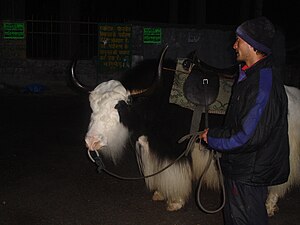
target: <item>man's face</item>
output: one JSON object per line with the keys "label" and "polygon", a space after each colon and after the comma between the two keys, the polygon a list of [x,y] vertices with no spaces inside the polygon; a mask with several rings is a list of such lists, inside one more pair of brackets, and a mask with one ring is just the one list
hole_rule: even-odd
{"label": "man's face", "polygon": [[241,38],[237,36],[235,43],[233,45],[233,49],[234,49],[236,53],[236,57],[237,61],[246,62],[249,58],[250,56],[251,46]]}

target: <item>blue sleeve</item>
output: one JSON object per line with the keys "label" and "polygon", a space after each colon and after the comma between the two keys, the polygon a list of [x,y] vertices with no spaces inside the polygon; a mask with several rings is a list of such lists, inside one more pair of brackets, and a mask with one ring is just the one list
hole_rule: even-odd
{"label": "blue sleeve", "polygon": [[250,140],[254,133],[264,110],[268,102],[272,85],[272,72],[270,68],[261,69],[260,73],[259,88],[255,103],[242,120],[241,129],[234,133],[228,138],[218,137],[213,137],[209,136],[209,131],[208,134],[208,145],[212,148],[221,151],[226,151],[234,149],[242,146]]}

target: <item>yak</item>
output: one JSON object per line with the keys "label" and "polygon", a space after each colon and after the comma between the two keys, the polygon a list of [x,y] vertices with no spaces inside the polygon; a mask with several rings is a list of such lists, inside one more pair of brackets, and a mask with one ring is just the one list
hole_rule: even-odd
{"label": "yak", "polygon": [[[73,62],[71,69],[71,78],[76,85],[89,92],[89,100],[92,111],[85,141],[88,151],[97,151],[117,164],[126,150],[128,142],[135,143],[135,151],[139,156],[141,173],[146,176],[157,172],[173,162],[186,149],[187,141],[178,144],[179,139],[189,133],[192,115],[192,110],[180,106],[169,102],[169,97],[174,77],[174,72],[162,69],[163,65],[176,66],[164,59],[166,47],[159,60],[145,60],[136,66],[123,73],[118,80],[107,80],[95,87],[87,87],[78,80],[75,71],[76,61]],[[167,204],[167,210],[174,211],[181,209],[188,200],[192,192],[193,183],[202,176],[204,184],[209,188],[216,190],[220,189],[220,181],[218,167],[214,158],[205,173],[203,174],[210,156],[210,151],[198,141],[194,143],[189,155],[181,158],[166,170],[154,176],[145,178],[146,187],[153,193],[152,200],[157,201],[165,200]],[[267,200],[265,204],[269,216],[273,215],[278,209],[277,202],[294,186],[300,183],[300,101],[300,90],[290,86],[285,86],[288,99],[288,112],[290,155],[290,176],[286,183],[275,186],[270,186]],[[206,66],[208,70],[213,71],[213,67]],[[221,72],[216,68],[215,72]]]}

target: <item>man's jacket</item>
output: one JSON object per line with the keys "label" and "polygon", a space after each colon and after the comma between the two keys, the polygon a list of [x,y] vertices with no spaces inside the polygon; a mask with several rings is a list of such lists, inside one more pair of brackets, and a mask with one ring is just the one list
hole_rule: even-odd
{"label": "man's jacket", "polygon": [[289,175],[289,150],[288,127],[287,115],[288,111],[288,102],[285,90],[280,77],[272,71],[271,59],[268,57],[261,60],[254,65],[244,71],[240,69],[240,75],[236,80],[233,86],[230,102],[226,114],[224,126],[219,128],[210,129],[208,133],[208,146],[222,153],[221,164],[224,176],[251,185],[274,185],[286,182]]}

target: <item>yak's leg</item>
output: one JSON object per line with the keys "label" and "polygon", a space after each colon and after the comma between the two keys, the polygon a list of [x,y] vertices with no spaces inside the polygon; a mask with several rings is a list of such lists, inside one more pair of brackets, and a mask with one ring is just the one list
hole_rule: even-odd
{"label": "yak's leg", "polygon": [[[192,187],[192,175],[191,168],[190,164],[188,160],[184,160],[174,164],[166,170],[156,176],[156,182],[159,190],[167,201],[167,211],[175,211],[180,209],[184,206],[190,195]],[[168,161],[161,164],[159,168],[163,168],[171,162]]]}
{"label": "yak's leg", "polygon": [[165,198],[162,193],[157,190],[153,193],[153,195],[152,200],[155,201],[161,201],[165,200]]}
{"label": "yak's leg", "polygon": [[[155,167],[150,157],[148,138],[145,136],[140,136],[137,143],[136,147],[138,151],[139,155],[138,159],[140,167],[140,169],[144,175],[147,173],[146,175],[148,175],[153,172],[154,167]],[[152,198],[153,201],[161,201],[165,200],[165,198],[161,192],[156,189],[156,187],[154,177],[150,177],[145,179],[146,184],[149,189],[154,191]]]}
{"label": "yak's leg", "polygon": [[[152,199],[156,201],[167,200],[167,211],[173,211],[178,210],[183,207],[189,196],[191,192],[192,187],[192,173],[190,163],[186,158],[185,160],[181,160],[162,172],[154,176],[145,179],[146,184],[149,189],[154,192]],[[168,159],[167,161],[157,157],[155,153],[154,155],[149,147],[148,141],[146,136],[141,136],[138,140],[140,158],[142,170],[144,175],[153,174],[169,165],[171,163]]]}
{"label": "yak's leg", "polygon": [[274,216],[274,215],[279,209],[277,205],[278,199],[278,194],[275,193],[271,191],[270,193],[269,191],[269,194],[265,204],[267,212],[269,217]]}

